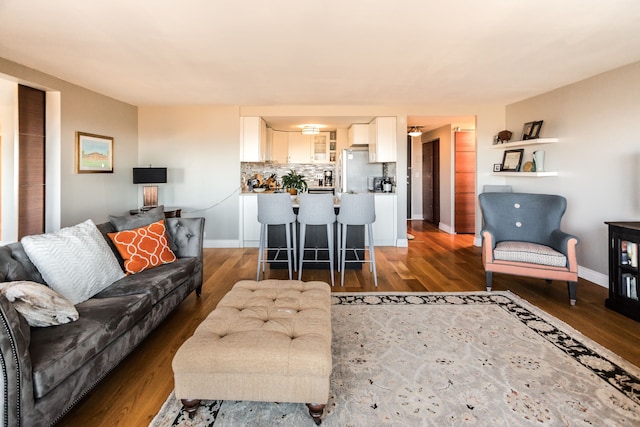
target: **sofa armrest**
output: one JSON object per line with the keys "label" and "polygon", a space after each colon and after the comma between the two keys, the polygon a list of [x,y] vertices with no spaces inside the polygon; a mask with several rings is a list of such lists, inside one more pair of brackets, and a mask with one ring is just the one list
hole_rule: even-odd
{"label": "sofa armrest", "polygon": [[32,368],[29,350],[30,340],[30,328],[25,319],[15,310],[13,306],[5,297],[0,295],[0,327],[2,331],[0,335],[0,350],[2,377],[4,392],[4,398],[0,400],[2,407],[0,411],[3,415],[3,426],[12,426],[23,425],[22,420],[24,414],[34,409],[34,404],[32,374]]}
{"label": "sofa armrest", "polygon": [[177,247],[176,254],[177,258],[190,257],[202,257],[204,234],[204,229],[205,219],[200,217],[198,218],[167,218],[165,222],[174,242]]}
{"label": "sofa armrest", "polygon": [[203,277],[203,253],[204,231],[205,219],[201,217],[195,218],[180,218],[166,218],[165,223],[169,232],[172,236],[177,249],[175,253],[178,258],[193,257],[197,258],[197,266],[194,274],[193,281],[196,287],[196,295],[201,296]]}

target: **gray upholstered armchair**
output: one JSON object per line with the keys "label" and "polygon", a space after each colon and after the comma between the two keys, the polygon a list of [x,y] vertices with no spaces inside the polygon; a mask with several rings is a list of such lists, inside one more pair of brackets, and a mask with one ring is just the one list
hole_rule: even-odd
{"label": "gray upholstered armchair", "polygon": [[503,193],[483,193],[478,196],[484,221],[481,233],[483,241],[482,248],[482,257],[485,270],[487,291],[491,290],[493,272],[547,279],[547,283],[556,280],[567,281],[570,304],[575,305],[576,299],[578,270],[576,252],[577,238],[560,230],[560,223],[566,209],[566,198],[556,195],[501,192]]}

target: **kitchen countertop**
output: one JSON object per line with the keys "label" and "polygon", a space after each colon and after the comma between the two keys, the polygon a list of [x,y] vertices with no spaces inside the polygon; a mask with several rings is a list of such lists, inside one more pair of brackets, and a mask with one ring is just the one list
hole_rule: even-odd
{"label": "kitchen countertop", "polygon": [[[272,194],[276,192],[272,190],[268,190],[266,191],[261,193],[257,193],[252,191],[242,191],[240,194],[244,196],[249,196],[259,194]],[[394,192],[369,192],[377,196],[394,196],[397,194]],[[339,198],[339,195],[335,197]],[[328,188],[326,187],[320,187],[323,188]],[[343,193],[339,193],[337,194],[341,194]]]}

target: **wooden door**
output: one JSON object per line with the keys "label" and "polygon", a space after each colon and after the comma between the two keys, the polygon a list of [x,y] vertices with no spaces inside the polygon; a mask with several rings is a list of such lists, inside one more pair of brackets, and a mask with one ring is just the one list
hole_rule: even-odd
{"label": "wooden door", "polygon": [[19,85],[18,92],[19,126],[19,166],[18,223],[18,238],[28,235],[44,233],[45,220],[45,92],[25,86]]}
{"label": "wooden door", "polygon": [[422,177],[423,199],[423,216],[424,220],[438,225],[440,221],[439,188],[439,138],[434,141],[423,143],[422,158]]}
{"label": "wooden door", "polygon": [[455,220],[454,224],[456,233],[475,233],[475,199],[476,201],[475,186],[476,157],[475,150],[475,132],[455,132],[454,140],[455,144]]}

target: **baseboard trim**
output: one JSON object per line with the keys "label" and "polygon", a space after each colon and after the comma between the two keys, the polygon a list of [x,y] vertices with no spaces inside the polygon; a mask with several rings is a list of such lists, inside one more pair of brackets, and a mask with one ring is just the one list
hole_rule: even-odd
{"label": "baseboard trim", "polygon": [[205,239],[203,242],[203,248],[241,248],[239,240],[221,240]]}
{"label": "baseboard trim", "polygon": [[400,239],[400,238],[396,240],[396,247],[408,247],[408,239]]}
{"label": "baseboard trim", "polygon": [[608,275],[600,273],[596,271],[586,268],[587,267],[578,266],[578,275],[579,277],[594,283],[605,288],[609,288],[609,279]]}
{"label": "baseboard trim", "polygon": [[439,223],[439,227],[438,227],[440,230],[445,232],[449,234],[456,234],[454,230],[450,225],[442,223]]}

